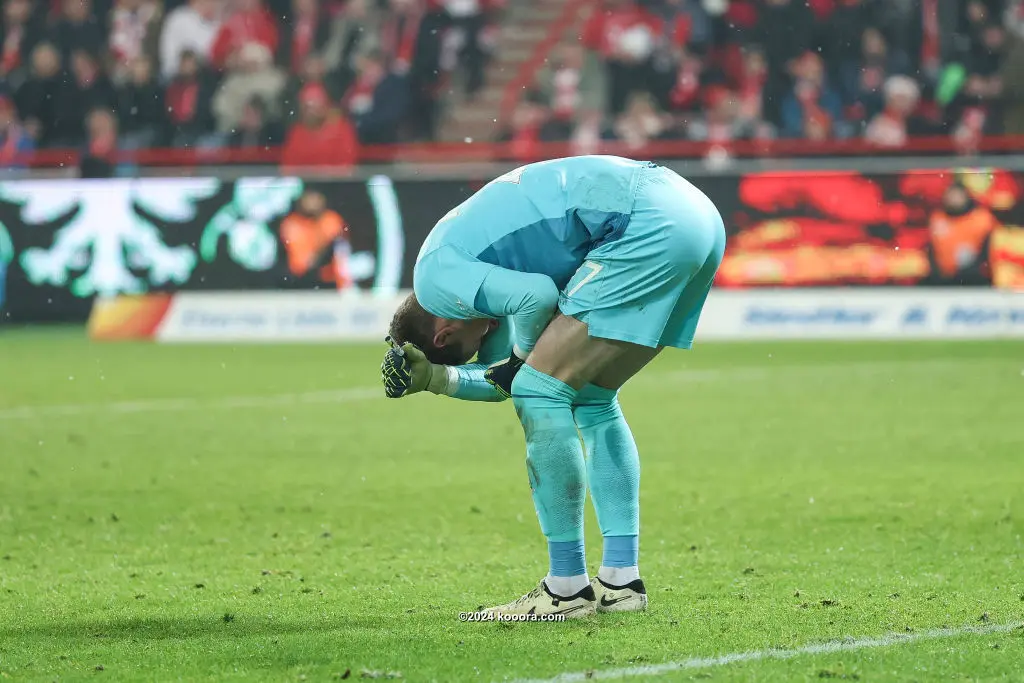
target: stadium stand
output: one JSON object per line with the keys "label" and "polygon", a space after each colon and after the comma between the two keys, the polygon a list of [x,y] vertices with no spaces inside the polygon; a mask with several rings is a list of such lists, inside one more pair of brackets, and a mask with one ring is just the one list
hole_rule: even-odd
{"label": "stadium stand", "polygon": [[346,167],[363,160],[389,160],[380,146],[434,142],[503,141],[502,156],[526,160],[540,156],[540,144],[572,154],[611,147],[630,154],[658,143],[756,144],[784,150],[788,141],[808,141],[834,153],[845,145],[903,150],[917,140],[942,140],[955,151],[993,150],[995,136],[1024,134],[1024,0],[516,0],[3,0],[0,66],[0,166],[61,164],[62,154],[94,161],[89,167],[102,175],[118,156],[136,149],[144,163],[174,159],[174,150],[200,151],[213,158]]}

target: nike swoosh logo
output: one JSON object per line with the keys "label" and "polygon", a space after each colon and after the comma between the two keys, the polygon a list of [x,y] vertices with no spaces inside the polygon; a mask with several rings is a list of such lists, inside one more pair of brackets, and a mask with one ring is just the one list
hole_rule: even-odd
{"label": "nike swoosh logo", "polygon": [[600,602],[601,606],[609,607],[628,598],[629,596],[620,597],[613,600],[608,600],[606,595],[602,595]]}
{"label": "nike swoosh logo", "polygon": [[560,614],[564,615],[568,614],[585,609],[588,605],[580,605],[557,611],[550,613],[553,614]]}

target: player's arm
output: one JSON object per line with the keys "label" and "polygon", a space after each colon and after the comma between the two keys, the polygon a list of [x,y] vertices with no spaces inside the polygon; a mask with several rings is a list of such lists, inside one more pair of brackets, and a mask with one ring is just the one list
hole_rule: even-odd
{"label": "player's arm", "polygon": [[511,394],[512,382],[539,338],[557,310],[559,291],[553,280],[545,275],[533,273],[523,273],[495,267],[487,275],[476,295],[475,308],[490,315],[511,318],[515,329],[515,341],[512,351],[505,360],[491,365],[485,373],[485,378],[501,394],[508,398]]}
{"label": "player's arm", "polygon": [[543,274],[525,273],[494,267],[487,275],[477,293],[474,307],[481,312],[497,318],[511,318],[515,330],[513,354],[524,360],[532,350],[540,336],[556,312],[560,292],[552,279]]}
{"label": "player's arm", "polygon": [[508,398],[486,379],[485,374],[492,362],[509,356],[512,344],[511,325],[504,319],[497,328],[486,336],[477,357],[477,362],[458,366],[446,366],[430,363],[419,349],[409,343],[399,347],[393,344],[382,365],[382,376],[388,397],[397,398],[424,391],[468,401],[499,402]]}
{"label": "player's arm", "polygon": [[501,402],[508,396],[497,390],[495,386],[488,381],[485,374],[491,364],[508,358],[512,351],[514,332],[510,319],[504,318],[499,321],[498,327],[486,335],[480,348],[475,363],[447,368],[449,382],[447,395],[463,400],[493,402]]}

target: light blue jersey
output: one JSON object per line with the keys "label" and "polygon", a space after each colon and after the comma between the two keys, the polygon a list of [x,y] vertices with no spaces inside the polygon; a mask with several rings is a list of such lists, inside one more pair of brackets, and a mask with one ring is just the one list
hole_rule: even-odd
{"label": "light blue jersey", "polygon": [[669,170],[650,163],[609,156],[581,156],[526,165],[498,177],[443,217],[435,226],[421,248],[414,271],[414,288],[418,301],[430,314],[448,319],[510,318],[515,353],[525,359],[557,309],[587,323],[591,335],[649,346],[689,346],[703,302],[724,250],[724,227],[715,206],[698,189]]}
{"label": "light blue jersey", "polygon": [[[496,266],[514,271],[547,275],[560,289],[569,281],[593,247],[622,233],[629,221],[641,169],[652,164],[607,156],[586,156],[529,164],[498,177],[443,217],[435,226],[420,250],[413,279],[417,298],[427,311],[440,317],[462,319],[488,315],[474,309],[475,298],[486,275]],[[467,268],[466,256],[477,263]]]}

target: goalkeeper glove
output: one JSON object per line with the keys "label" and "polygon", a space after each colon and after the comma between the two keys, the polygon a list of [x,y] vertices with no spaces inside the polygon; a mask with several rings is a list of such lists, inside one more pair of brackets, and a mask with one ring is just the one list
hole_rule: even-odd
{"label": "goalkeeper glove", "polygon": [[381,365],[381,376],[387,398],[399,398],[426,390],[436,394],[443,394],[447,392],[448,384],[448,375],[446,366],[431,363],[419,348],[409,342],[399,347],[395,342],[388,338],[392,346],[388,351]]}
{"label": "goalkeeper glove", "polygon": [[508,359],[495,363],[488,367],[484,374],[486,381],[492,385],[496,391],[506,398],[511,396],[511,389],[514,378],[524,363],[524,360],[519,358],[514,351]]}

